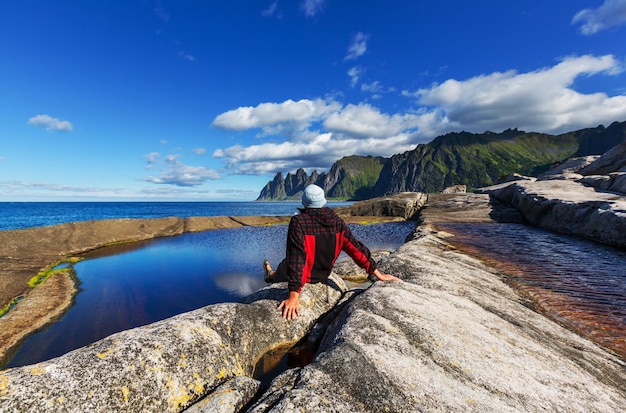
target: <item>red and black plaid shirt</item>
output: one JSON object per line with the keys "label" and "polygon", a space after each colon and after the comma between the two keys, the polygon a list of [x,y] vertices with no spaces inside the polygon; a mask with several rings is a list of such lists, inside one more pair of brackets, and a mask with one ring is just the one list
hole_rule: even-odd
{"label": "red and black plaid shirt", "polygon": [[287,270],[289,281],[288,287],[290,291],[300,292],[306,283],[325,281],[330,274],[335,262],[341,251],[346,252],[354,261],[369,274],[375,271],[376,265],[368,248],[355,238],[346,224],[332,209],[326,207],[322,208],[311,208],[301,209],[301,213],[292,217],[289,225],[286,250]]}

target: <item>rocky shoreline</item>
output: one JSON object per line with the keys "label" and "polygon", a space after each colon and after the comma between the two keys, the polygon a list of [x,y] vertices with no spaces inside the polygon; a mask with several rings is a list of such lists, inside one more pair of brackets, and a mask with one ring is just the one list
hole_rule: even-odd
{"label": "rocky shoreline", "polygon": [[[621,246],[626,220],[626,196],[615,187],[626,173],[624,166],[601,169],[605,175],[581,174],[583,170],[599,172],[598,163],[607,160],[591,159],[538,180],[515,177],[515,181],[483,190],[484,194],[452,194],[430,195],[420,214],[420,225],[402,247],[380,259],[380,269],[400,277],[404,282],[376,283],[364,290],[348,290],[339,273],[332,276],[330,285],[308,285],[301,297],[302,317],[288,323],[275,309],[285,295],[285,285],[268,286],[239,303],[213,305],[140,328],[121,332],[52,360],[28,366],[0,371],[0,411],[95,411],[290,412],[294,411],[335,412],[496,411],[500,412],[541,411],[578,412],[626,411],[626,361],[618,355],[542,316],[491,267],[454,249],[448,240],[451,235],[437,231],[436,222],[528,221],[561,232],[578,234],[581,223],[588,232],[580,235]],[[305,339],[319,341],[318,353],[310,365],[285,371],[266,390],[252,377],[256,361],[268,350]],[[405,208],[414,207],[423,194],[403,194],[401,198],[417,200]],[[613,167],[626,157],[626,144],[619,157],[614,155]],[[355,270],[342,266],[334,271],[353,276]],[[587,211],[582,220],[574,211]],[[588,191],[590,183],[599,185]]]}
{"label": "rocky shoreline", "polygon": [[[0,318],[0,366],[24,338],[58,319],[70,307],[77,292],[76,281],[71,268],[63,269],[52,273],[48,281],[42,283],[35,288],[29,287],[28,282],[40,272],[50,269],[63,260],[102,248],[138,248],[142,241],[181,234],[187,232],[197,232],[216,229],[285,224],[289,222],[290,216],[217,217],[204,217],[148,219],[119,219],[79,222],[29,229],[0,231],[0,261],[4,267],[0,274],[0,309],[19,299],[19,303],[8,313]],[[344,216],[348,222],[363,223],[398,221],[402,217],[386,216]]]}
{"label": "rocky shoreline", "polygon": [[[381,268],[404,279],[402,283],[376,283],[364,291],[348,290],[339,275],[333,275],[331,285],[308,285],[302,297],[303,316],[287,323],[275,309],[285,293],[284,285],[272,285],[247,298],[245,302],[214,305],[146,326],[119,333],[53,360],[0,372],[0,411],[137,411],[238,412],[244,405],[249,412],[317,411],[321,412],[418,411],[620,411],[626,409],[626,363],[615,354],[541,316],[490,267],[453,249],[447,241],[449,234],[440,233],[425,221],[401,248],[381,259]],[[278,377],[269,389],[262,389],[259,382],[251,378],[258,358],[273,348],[308,338],[321,340],[315,361],[306,367],[289,370]],[[449,206],[459,202],[485,204],[485,195],[456,194]],[[476,208],[473,219],[489,219],[489,208]],[[450,208],[448,212],[456,217],[463,211]],[[322,316],[338,308],[332,319]],[[341,275],[357,271],[347,266]]]}

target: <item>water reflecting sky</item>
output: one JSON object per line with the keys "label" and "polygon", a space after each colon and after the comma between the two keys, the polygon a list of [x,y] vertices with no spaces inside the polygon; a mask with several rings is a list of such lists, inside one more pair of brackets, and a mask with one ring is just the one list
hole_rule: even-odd
{"label": "water reflecting sky", "polygon": [[[263,280],[262,261],[267,257],[275,266],[284,257],[287,225],[278,225],[267,227],[250,227],[191,233],[144,242],[136,246],[128,244],[112,249],[115,253],[106,255],[107,250],[97,251],[98,256],[92,256],[74,266],[80,281],[80,290],[71,309],[56,323],[27,339],[6,367],[30,364],[51,358],[98,340],[115,332],[146,324],[215,303],[237,301],[266,285]],[[368,225],[350,225],[355,235],[373,250],[393,250],[402,244],[405,238],[415,228],[415,223],[400,222]]]}

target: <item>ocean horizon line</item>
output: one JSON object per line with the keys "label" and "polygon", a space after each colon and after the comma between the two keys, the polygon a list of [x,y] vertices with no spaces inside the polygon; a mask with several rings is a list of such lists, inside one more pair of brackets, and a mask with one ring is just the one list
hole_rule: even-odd
{"label": "ocean horizon line", "polygon": [[[46,201],[0,202],[0,230],[20,229],[47,226],[73,222],[122,218],[146,218],[180,217],[182,218],[203,216],[288,216],[297,213],[302,204],[294,199],[284,201],[71,201]],[[352,201],[329,201],[329,206],[341,206],[350,205]]]}

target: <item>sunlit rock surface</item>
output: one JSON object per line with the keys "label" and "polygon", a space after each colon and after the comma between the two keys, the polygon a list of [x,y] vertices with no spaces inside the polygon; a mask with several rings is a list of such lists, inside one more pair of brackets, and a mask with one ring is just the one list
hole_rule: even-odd
{"label": "sunlit rock surface", "polygon": [[426,202],[428,198],[426,194],[418,192],[403,192],[400,193],[358,202],[350,206],[337,208],[335,209],[339,214],[357,216],[384,216],[399,217],[405,219],[413,219]]}
{"label": "sunlit rock surface", "polygon": [[242,409],[255,395],[259,390],[261,385],[259,381],[243,376],[238,376],[221,385],[210,393],[211,394],[184,411],[188,413],[227,413],[236,412]]}
{"label": "sunlit rock surface", "polygon": [[533,412],[541,411],[582,412],[626,411],[626,380],[623,360],[538,314],[495,274],[478,261],[456,252],[432,234],[421,234],[418,238],[407,243],[383,261],[382,268],[403,278],[403,283],[376,283],[349,303],[327,332],[315,361],[306,367],[286,372],[250,411],[255,413],[304,411],[311,412]]}
{"label": "sunlit rock surface", "polygon": [[583,175],[607,175],[613,172],[626,172],[626,142],[616,146],[608,151],[600,157],[579,170],[579,173]]}
{"label": "sunlit rock surface", "polygon": [[509,203],[522,213],[526,220],[534,225],[544,228],[591,239],[607,244],[626,247],[626,195],[609,192],[601,192],[577,182],[568,180],[549,180],[530,183],[515,183],[507,187],[494,192],[493,196],[502,201]]}
{"label": "sunlit rock surface", "polygon": [[[231,303],[212,305],[159,322],[112,335],[93,344],[42,363],[0,371],[0,411],[26,411],[49,412],[62,411],[85,412],[137,411],[168,412],[180,411],[207,395],[212,394],[212,399],[224,401],[225,383],[238,377],[251,377],[257,360],[273,347],[294,344],[305,336],[320,316],[333,308],[346,289],[342,279],[333,277],[328,285],[322,284],[308,285],[301,295],[302,315],[293,321],[284,320],[277,308],[279,302],[287,296],[286,284],[277,284],[262,290],[247,298],[245,303]],[[242,380],[238,391],[250,399],[250,380]],[[233,406],[238,405],[237,401],[230,401]]]}

